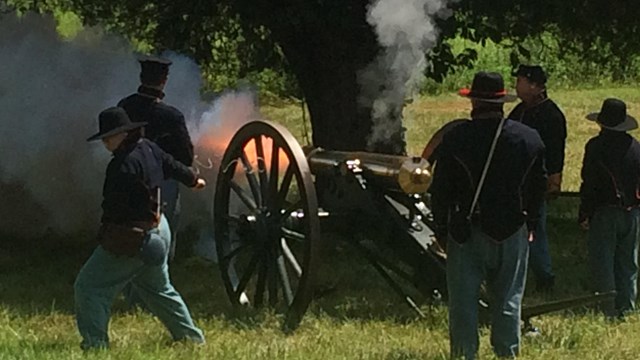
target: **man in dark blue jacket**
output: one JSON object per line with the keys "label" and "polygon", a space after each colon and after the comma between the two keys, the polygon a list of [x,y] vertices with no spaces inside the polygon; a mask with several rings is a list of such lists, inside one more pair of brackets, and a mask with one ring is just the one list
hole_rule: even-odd
{"label": "man in dark blue jacket", "polygon": [[[540,65],[521,65],[513,75],[517,77],[516,86],[517,95],[522,101],[513,109],[508,118],[522,123],[535,129],[540,136],[545,146],[545,163],[548,174],[548,180],[546,198],[551,200],[557,197],[561,190],[562,174],[565,156],[565,146],[567,134],[565,117],[555,102],[548,97],[546,88],[547,76]],[[544,201],[539,212],[540,217],[533,241],[530,244],[529,265],[536,279],[536,289],[543,292],[548,292],[553,290],[555,282],[548,242],[547,221],[547,205]]]}
{"label": "man in dark blue jacket", "polygon": [[[516,98],[506,94],[502,77],[496,73],[479,72],[475,75],[471,89],[463,89],[460,94],[472,100],[471,121],[460,123],[445,134],[439,148],[431,191],[436,234],[439,239],[447,238],[447,280],[449,300],[449,326],[451,354],[454,358],[461,356],[474,360],[478,349],[478,303],[481,284],[486,281],[490,299],[492,331],[491,342],[495,353],[502,357],[512,357],[518,354],[520,339],[520,312],[525,283],[529,247],[528,241],[538,222],[538,212],[546,187],[546,171],[544,167],[544,146],[536,131],[515,121],[504,119],[503,103]],[[485,175],[476,206],[472,206],[493,143],[495,147]]]}
{"label": "man in dark blue jacket", "polygon": [[169,330],[174,340],[191,340],[199,343],[204,342],[202,331],[196,327],[182,298],[170,282],[167,263],[171,234],[167,221],[160,208],[161,194],[160,187],[165,178],[173,178],[190,187],[201,188],[205,186],[205,181],[197,176],[193,171],[163,151],[154,143],[142,138],[140,129],[145,123],[132,123],[122,108],[112,107],[99,114],[99,132],[91,137],[87,141],[101,140],[106,148],[114,155],[108,165],[103,189],[102,222],[98,236],[99,245],[81,269],[74,284],[77,324],[83,340],[80,346],[84,349],[109,347],[108,326],[111,302],[124,286],[131,285],[145,307],[158,317]]}
{"label": "man in dark blue jacket", "polygon": [[[163,91],[167,81],[171,61],[160,57],[144,57],[139,60],[141,66],[140,79],[141,83],[136,93],[119,101],[118,106],[124,108],[132,121],[137,122],[146,122],[144,136],[157,144],[163,150],[185,165],[191,167],[194,155],[193,146],[185,122],[184,116],[178,109],[162,102],[164,95]],[[178,183],[174,179],[169,179],[162,185],[164,210],[173,234],[170,252],[170,261],[175,255],[176,242],[180,210],[179,191]]]}
{"label": "man in dark blue jacket", "polygon": [[603,305],[602,310],[609,317],[623,317],[625,313],[634,309],[637,294],[639,225],[640,217],[640,145],[627,131],[637,128],[637,121],[626,113],[626,106],[623,101],[616,99],[606,99],[600,112],[589,114],[587,119],[597,122],[601,128],[601,132],[586,144],[581,176],[582,182],[580,189],[581,201],[579,213],[579,222],[583,228],[588,229],[588,249],[593,291],[604,292],[616,290],[617,294],[615,301]]}

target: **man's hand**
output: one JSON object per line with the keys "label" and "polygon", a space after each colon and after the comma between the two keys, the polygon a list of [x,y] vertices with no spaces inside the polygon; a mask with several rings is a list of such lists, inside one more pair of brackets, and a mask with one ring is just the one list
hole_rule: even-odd
{"label": "man's hand", "polygon": [[550,174],[548,177],[546,196],[546,200],[553,200],[557,199],[561,191],[562,175],[560,172],[555,174]]}
{"label": "man's hand", "polygon": [[204,189],[202,188],[206,187],[206,183],[205,179],[199,177],[198,179],[197,177],[196,183],[193,187],[193,189],[197,190]]}
{"label": "man's hand", "polygon": [[535,239],[534,233],[533,231],[529,231],[528,236],[528,242],[530,243],[534,241]]}

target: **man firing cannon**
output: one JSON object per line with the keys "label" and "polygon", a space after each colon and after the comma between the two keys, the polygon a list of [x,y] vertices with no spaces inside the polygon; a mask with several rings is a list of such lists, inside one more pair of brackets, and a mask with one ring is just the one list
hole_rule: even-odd
{"label": "man firing cannon", "polygon": [[171,232],[160,205],[161,199],[160,186],[165,178],[173,178],[192,188],[202,189],[207,183],[191,170],[160,149],[157,145],[143,138],[140,130],[145,122],[131,122],[123,108],[113,107],[102,111],[99,116],[99,132],[91,137],[87,141],[101,140],[107,150],[113,153],[113,158],[108,165],[103,189],[102,222],[98,236],[98,246],[79,272],[74,285],[77,325],[83,340],[81,344],[83,349],[104,348],[109,346],[108,326],[111,303],[119,291],[126,285],[132,285],[142,303],[163,322],[170,332],[174,340],[190,340],[200,343],[204,342],[203,332],[193,323],[188,309],[179,293],[173,287],[169,278],[167,262],[170,244]]}

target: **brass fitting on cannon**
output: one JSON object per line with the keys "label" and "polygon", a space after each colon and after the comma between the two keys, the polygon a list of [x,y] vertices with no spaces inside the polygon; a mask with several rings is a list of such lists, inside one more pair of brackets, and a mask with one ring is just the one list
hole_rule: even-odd
{"label": "brass fitting on cannon", "polygon": [[424,194],[428,189],[432,180],[431,167],[427,160],[420,157],[412,157],[403,161],[399,170],[397,179],[400,187],[406,194]]}

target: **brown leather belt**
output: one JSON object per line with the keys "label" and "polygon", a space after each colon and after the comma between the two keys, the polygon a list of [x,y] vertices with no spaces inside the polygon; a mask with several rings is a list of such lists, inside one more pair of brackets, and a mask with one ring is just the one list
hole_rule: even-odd
{"label": "brown leather belt", "polygon": [[116,255],[134,256],[138,254],[144,239],[148,231],[158,226],[158,222],[152,221],[133,221],[126,224],[103,223],[100,228],[98,234],[97,239],[104,249]]}

